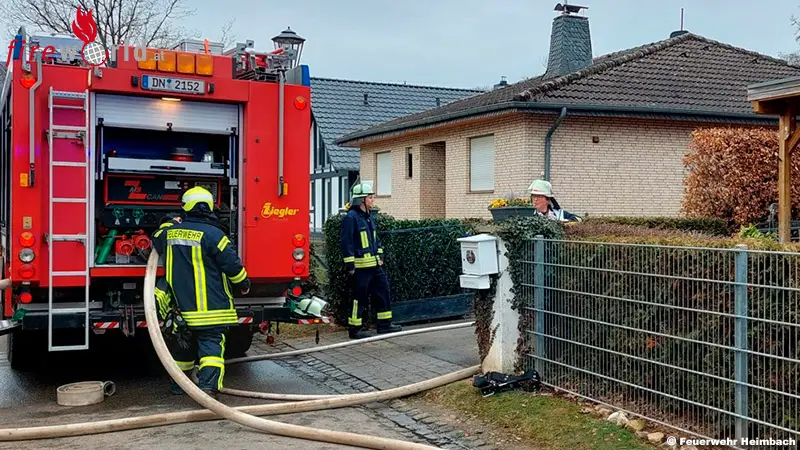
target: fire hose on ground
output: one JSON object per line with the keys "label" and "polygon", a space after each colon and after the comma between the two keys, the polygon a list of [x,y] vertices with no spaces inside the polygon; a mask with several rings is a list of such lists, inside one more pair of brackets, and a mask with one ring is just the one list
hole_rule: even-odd
{"label": "fire hose on ground", "polygon": [[[155,350],[161,362],[173,380],[195,401],[207,409],[203,410],[184,411],[101,421],[37,427],[0,429],[0,441],[15,441],[79,436],[183,423],[225,419],[263,432],[302,439],[377,449],[430,449],[435,447],[398,440],[307,427],[266,420],[256,416],[288,414],[346,407],[400,398],[449,384],[480,373],[480,366],[474,366],[418,383],[383,391],[333,396],[305,396],[290,394],[275,394],[225,389],[224,393],[263,395],[286,400],[301,398],[317,398],[313,400],[286,403],[230,407],[208,396],[183,373],[174,361],[163,339],[155,310],[154,292],[158,259],[158,253],[153,250],[148,261],[144,292],[145,313],[148,331]],[[290,352],[252,357],[239,358],[240,362],[281,357],[323,350],[319,347]],[[422,329],[376,337],[383,339],[422,332],[427,329]],[[326,346],[332,348],[366,342],[378,339],[368,338],[361,340]]]}

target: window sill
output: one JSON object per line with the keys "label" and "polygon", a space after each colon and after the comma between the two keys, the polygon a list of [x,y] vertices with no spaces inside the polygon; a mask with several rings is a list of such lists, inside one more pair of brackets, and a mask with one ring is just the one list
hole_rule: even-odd
{"label": "window sill", "polygon": [[489,190],[473,191],[469,191],[469,189],[466,193],[469,195],[470,194],[493,194],[494,192],[494,190]]}

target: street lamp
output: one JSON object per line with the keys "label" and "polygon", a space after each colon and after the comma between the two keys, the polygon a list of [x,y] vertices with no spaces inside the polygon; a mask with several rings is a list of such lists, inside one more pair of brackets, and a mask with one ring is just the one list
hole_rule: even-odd
{"label": "street lamp", "polygon": [[278,35],[272,38],[274,44],[275,50],[280,50],[282,49],[289,58],[289,69],[296,67],[299,63],[305,39],[300,36],[289,27]]}

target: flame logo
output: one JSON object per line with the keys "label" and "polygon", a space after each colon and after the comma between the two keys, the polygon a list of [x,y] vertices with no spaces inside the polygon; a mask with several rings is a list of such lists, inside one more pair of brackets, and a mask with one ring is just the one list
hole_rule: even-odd
{"label": "flame logo", "polygon": [[93,42],[97,36],[97,26],[92,14],[93,12],[93,8],[85,12],[79,5],[76,15],[76,19],[72,21],[72,29],[74,33],[79,39],[85,43]]}

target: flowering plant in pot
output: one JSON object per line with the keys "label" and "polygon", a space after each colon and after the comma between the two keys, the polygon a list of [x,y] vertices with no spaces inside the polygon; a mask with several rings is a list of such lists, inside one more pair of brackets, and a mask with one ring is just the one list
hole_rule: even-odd
{"label": "flowering plant in pot", "polygon": [[491,213],[494,220],[499,222],[507,219],[511,217],[527,217],[536,215],[536,211],[529,199],[516,197],[511,195],[504,198],[496,199],[492,201],[488,208]]}

